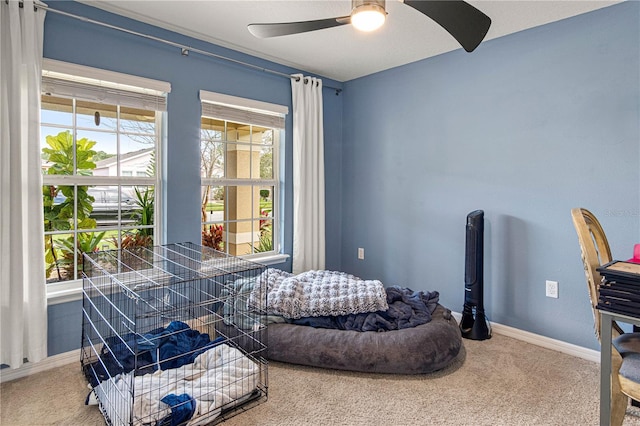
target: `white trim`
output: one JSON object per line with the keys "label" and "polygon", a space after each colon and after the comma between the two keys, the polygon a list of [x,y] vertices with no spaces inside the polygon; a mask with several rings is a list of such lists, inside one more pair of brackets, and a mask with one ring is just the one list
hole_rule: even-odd
{"label": "white trim", "polygon": [[260,254],[256,254],[252,255],[242,256],[243,259],[253,262],[268,266],[279,264],[286,262],[290,256],[287,254],[275,254],[271,253],[266,255]]}
{"label": "white trim", "polygon": [[71,363],[80,362],[81,349],[75,350],[48,357],[41,361],[35,364],[27,363],[16,369],[4,368],[0,370],[0,383],[6,382],[36,374],[55,368],[71,364]]}
{"label": "white trim", "polygon": [[99,175],[95,176],[69,175],[43,175],[44,185],[48,184],[70,186],[76,185],[99,186],[116,186],[114,185],[131,186],[155,185],[157,181],[156,177],[122,176],[103,176]]}
{"label": "white trim", "polygon": [[289,110],[287,106],[249,99],[202,90],[200,90],[200,98],[201,102],[205,102],[250,110],[262,113],[283,116],[288,114]]}
{"label": "white trim", "polygon": [[[529,343],[538,346],[553,350],[600,364],[600,351],[590,349],[540,335],[497,323],[490,322],[491,329],[499,334]],[[456,312],[452,312],[453,317],[459,322],[461,318],[461,313]]]}
{"label": "white trim", "polygon": [[171,84],[167,82],[111,71],[61,61],[47,58],[43,58],[42,66],[43,70],[50,72],[85,78],[93,80],[98,80],[130,86],[134,89],[127,90],[135,90],[135,88],[143,88],[153,90],[162,93],[171,93]]}
{"label": "white trim", "polygon": [[47,288],[47,304],[51,305],[81,300],[82,298],[82,280],[72,280],[56,283],[46,284]]}
{"label": "white trim", "polygon": [[161,245],[165,244],[167,236],[165,231],[166,227],[166,210],[164,191],[164,183],[166,176],[166,166],[164,158],[168,148],[168,136],[167,132],[168,122],[168,113],[165,111],[156,113],[155,130],[159,142],[156,148],[155,155],[157,181],[155,185],[154,200],[154,224],[156,228],[154,232],[154,245]]}
{"label": "white trim", "polygon": [[203,186],[207,185],[216,186],[249,186],[249,185],[265,187],[275,187],[278,183],[278,179],[240,178],[207,178],[201,177],[201,185]]}

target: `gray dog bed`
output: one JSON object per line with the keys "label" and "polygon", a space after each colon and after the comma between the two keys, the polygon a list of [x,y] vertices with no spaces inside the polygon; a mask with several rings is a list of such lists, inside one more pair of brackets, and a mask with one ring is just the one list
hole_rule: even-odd
{"label": "gray dog bed", "polygon": [[272,360],[303,365],[335,369],[364,372],[402,374],[422,374],[437,371],[449,365],[459,353],[462,343],[460,328],[449,310],[439,304],[433,313],[431,322],[412,328],[381,332],[364,332],[316,328],[307,326],[281,323],[270,324],[267,330],[268,336],[267,357]]}

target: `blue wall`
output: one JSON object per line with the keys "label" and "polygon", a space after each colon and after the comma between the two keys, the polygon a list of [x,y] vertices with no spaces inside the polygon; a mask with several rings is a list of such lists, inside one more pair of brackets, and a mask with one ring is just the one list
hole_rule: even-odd
{"label": "blue wall", "polygon": [[[569,214],[571,207],[586,206],[599,217],[609,237],[614,257],[630,258],[633,244],[640,241],[640,67],[638,42],[640,3],[625,3],[484,43],[471,55],[460,50],[345,83],[341,96],[327,89],[324,94],[327,225],[327,267],[419,290],[439,290],[442,304],[458,312],[463,304],[465,217],[471,210],[485,209],[485,306],[492,321],[587,347],[597,348],[578,244]],[[167,242],[199,240],[198,134],[200,110],[197,92],[202,89],[291,106],[290,84],[286,79],[193,54],[182,58],[177,49],[49,13],[45,25],[45,57],[157,79],[170,82],[166,188],[167,200]],[[294,70],[72,2],[50,2],[50,6],[288,73]],[[49,351],[51,355],[78,348],[80,332],[80,302],[49,306]],[[292,180],[291,117],[286,122],[284,193],[284,252],[291,254]],[[560,299],[545,298],[544,283],[548,279],[560,281]],[[357,247],[365,247],[366,260],[356,260]],[[325,79],[325,84],[342,85]]]}
{"label": "blue wall", "polygon": [[[640,242],[640,64],[639,59],[640,3],[634,1],[625,3],[483,43],[472,55],[460,50],[348,82],[344,89],[342,196],[342,269],[363,277],[381,279],[387,285],[404,285],[416,290],[439,290],[442,304],[459,313],[463,306],[465,219],[470,210],[485,210],[485,306],[492,321],[590,348],[597,348],[577,238],[569,215],[572,207],[586,207],[598,216],[608,236],[614,258],[631,258],[634,243]],[[559,281],[559,299],[545,298],[545,280]],[[366,260],[357,260],[357,247],[365,248]]]}
{"label": "blue wall", "polygon": [[[200,242],[200,202],[199,145],[200,111],[199,90],[205,90],[288,106],[292,111],[290,81],[282,77],[193,53],[186,57],[181,56],[180,49],[50,12],[46,15],[45,26],[44,57],[170,82],[172,89],[168,97],[168,142],[165,153],[166,168],[163,182],[166,205],[166,243],[189,241]],[[326,221],[332,235],[327,244],[327,268],[340,269],[340,212],[341,205],[340,168],[342,125],[342,96],[335,96],[335,90],[326,88],[323,93],[324,99],[326,162],[328,168],[337,168],[327,174],[327,208],[334,213]],[[158,37],[266,68],[290,74],[299,71],[115,15],[79,3],[48,1],[50,7]],[[73,302],[49,306],[49,355],[56,354],[78,348],[80,341],[80,302]],[[285,167],[282,177],[284,201],[283,230],[284,235],[283,252],[292,255],[292,121],[292,112],[286,118],[285,138],[281,154]],[[324,86],[342,87],[341,83],[323,78]],[[291,260],[277,266],[290,271]]]}

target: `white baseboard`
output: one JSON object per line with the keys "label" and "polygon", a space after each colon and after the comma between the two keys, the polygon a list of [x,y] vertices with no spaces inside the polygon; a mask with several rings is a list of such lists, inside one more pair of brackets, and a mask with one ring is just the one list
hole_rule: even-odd
{"label": "white baseboard", "polygon": [[78,368],[80,368],[80,357],[81,351],[79,349],[48,357],[37,363],[26,363],[16,369],[6,368],[0,369],[0,383],[6,382],[39,373],[47,370],[77,362],[78,364]]}
{"label": "white baseboard", "polygon": [[[544,336],[525,331],[508,326],[496,323],[491,323],[491,328],[493,332],[542,347],[594,362],[600,363],[600,352]],[[80,349],[68,352],[49,357],[39,363],[33,364],[27,363],[17,369],[4,368],[0,370],[0,383],[9,381],[35,374],[54,368],[80,361]],[[461,320],[461,313],[455,312],[451,312],[458,322]]]}
{"label": "white baseboard", "polygon": [[[553,350],[590,361],[600,363],[600,351],[590,349],[547,337],[497,323],[490,322],[492,331],[505,336],[513,338],[542,347]],[[451,312],[458,322],[461,320],[461,313],[455,312]]]}

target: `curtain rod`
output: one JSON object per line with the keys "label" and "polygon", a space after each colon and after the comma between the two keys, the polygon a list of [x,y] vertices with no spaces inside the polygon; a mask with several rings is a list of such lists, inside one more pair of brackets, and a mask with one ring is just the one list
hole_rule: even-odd
{"label": "curtain rod", "polygon": [[[34,10],[38,8],[55,13],[83,21],[89,23],[101,26],[162,43],[175,47],[180,48],[182,56],[188,56],[191,51],[202,55],[231,62],[243,66],[282,77],[299,81],[300,77],[295,76],[281,72],[262,67],[234,59],[196,48],[185,45],[161,38],[138,32],[81,16],[51,8],[35,0],[34,3]],[[334,87],[327,85],[322,86],[324,87],[335,90],[336,95],[339,95],[343,89]],[[20,0],[19,7],[24,7],[24,3]],[[308,78],[304,78],[304,84],[308,83]],[[9,4],[9,0],[5,0],[5,3]]]}

